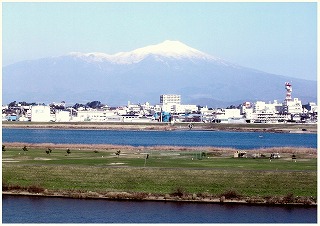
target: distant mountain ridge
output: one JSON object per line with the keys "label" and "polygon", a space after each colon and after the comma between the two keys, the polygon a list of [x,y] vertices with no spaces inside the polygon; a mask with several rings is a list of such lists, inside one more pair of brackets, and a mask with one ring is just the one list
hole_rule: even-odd
{"label": "distant mountain ridge", "polygon": [[44,58],[36,60],[19,62],[3,68],[3,103],[14,101],[24,101],[49,102],[65,100],[66,102],[81,103],[88,101],[98,100],[106,104],[114,106],[126,105],[127,101],[134,103],[142,103],[147,101],[153,104],[159,103],[159,96],[166,93],[181,94],[183,103],[206,105],[213,107],[222,107],[237,102],[261,100],[266,101],[278,100],[282,101],[285,97],[284,83],[288,81],[293,84],[293,97],[300,97],[304,102],[316,101],[317,93],[317,86],[316,81],[311,81],[267,73],[233,64],[190,47],[178,41],[167,41],[162,43],[141,48],[128,52],[122,52],[111,55],[103,53],[70,53],[62,56]]}

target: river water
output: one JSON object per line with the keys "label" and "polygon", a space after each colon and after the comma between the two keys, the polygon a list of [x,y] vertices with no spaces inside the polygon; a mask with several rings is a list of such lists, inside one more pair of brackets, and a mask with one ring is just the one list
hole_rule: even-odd
{"label": "river water", "polygon": [[7,142],[47,143],[78,144],[110,144],[121,145],[144,146],[170,145],[175,146],[203,146],[230,147],[240,149],[250,149],[266,147],[282,147],[286,146],[301,147],[306,147],[317,148],[317,134],[274,133],[240,132],[212,131],[125,131],[103,130],[67,130],[45,129],[14,129],[2,128],[2,141]]}
{"label": "river water", "polygon": [[317,223],[317,207],[312,207],[290,206],[286,207],[272,206],[261,206],[237,204],[190,203],[143,201],[121,201],[99,200],[88,200],[61,198],[29,197],[4,195],[2,200],[3,212],[2,219],[3,223]]}
{"label": "river water", "polygon": [[[3,195],[2,204],[2,223],[317,223],[317,207],[292,206],[264,206],[233,204],[183,203],[168,202],[134,201],[86,200],[62,198],[31,197]],[[98,130],[66,130],[44,129],[12,129],[2,128],[2,142],[22,142],[33,143],[108,144],[142,146],[166,145],[185,146],[204,146],[231,147],[241,149],[249,149],[265,147],[278,147],[285,146],[317,148],[317,134],[267,133],[210,131],[120,131]]]}

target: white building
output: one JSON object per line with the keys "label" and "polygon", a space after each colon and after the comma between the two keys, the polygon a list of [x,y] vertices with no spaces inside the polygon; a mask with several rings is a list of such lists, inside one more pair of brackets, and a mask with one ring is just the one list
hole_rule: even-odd
{"label": "white building", "polygon": [[185,105],[177,104],[172,106],[173,113],[179,114],[180,113],[189,113],[196,112],[198,111],[198,107],[195,105]]}
{"label": "white building", "polygon": [[289,101],[285,101],[283,104],[284,112],[290,114],[299,114],[303,113],[302,103],[301,102],[298,98],[294,98],[294,99]]}
{"label": "white building", "polygon": [[93,109],[89,110],[77,111],[77,117],[75,117],[74,116],[73,121],[82,121],[80,122],[86,121],[99,122],[106,121],[107,117],[111,116],[115,116],[115,115],[114,111],[108,110],[97,110]]}
{"label": "white building", "polygon": [[160,104],[164,105],[169,104],[179,104],[180,106],[181,102],[181,95],[171,94],[164,94],[160,96]]}
{"label": "white building", "polygon": [[37,106],[32,106],[31,109],[31,121],[34,122],[49,122],[53,119],[52,118],[50,114],[50,106],[47,106],[39,105]]}
{"label": "white building", "polygon": [[258,101],[254,104],[253,111],[255,113],[279,113],[281,111],[282,105],[280,102],[279,104],[277,100],[274,100],[273,104],[272,102],[266,103],[262,101]]}
{"label": "white building", "polygon": [[267,103],[262,101],[258,101],[256,102],[252,105],[247,102],[243,104],[242,109],[242,114],[245,116],[246,120],[250,120],[250,122],[274,123],[277,123],[281,121],[287,120],[287,116],[283,114],[281,114],[283,106],[276,100],[272,103],[271,102]]}
{"label": "white building", "polygon": [[223,123],[244,123],[246,122],[242,115],[241,114],[241,110],[239,109],[216,109],[216,110],[213,114],[214,117],[213,118],[214,122]]}
{"label": "white building", "polygon": [[56,111],[55,114],[55,122],[69,122],[70,120],[70,112],[68,111]]}
{"label": "white building", "polygon": [[162,111],[176,114],[187,113],[197,112],[198,110],[198,109],[197,105],[190,105],[172,104],[165,104],[161,106]]}
{"label": "white building", "polygon": [[[160,96],[160,106],[162,111],[177,114],[186,113],[190,113],[198,111],[198,107],[195,105],[189,105],[191,104],[186,105],[182,105],[181,102],[181,95],[171,94],[165,94]],[[157,104],[156,107],[158,106]]]}

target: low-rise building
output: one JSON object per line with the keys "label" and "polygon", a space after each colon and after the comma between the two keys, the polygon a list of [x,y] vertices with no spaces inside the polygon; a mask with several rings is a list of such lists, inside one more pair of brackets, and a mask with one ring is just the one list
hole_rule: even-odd
{"label": "low-rise building", "polygon": [[245,119],[244,118],[242,114],[241,116],[241,110],[239,109],[224,109],[218,108],[220,109],[216,109],[216,110],[213,114],[213,122],[218,123],[246,123]]}
{"label": "low-rise building", "polygon": [[114,111],[108,110],[101,110],[92,109],[88,110],[82,110],[77,112],[77,116],[73,118],[73,121],[79,121],[83,122],[87,121],[96,122],[101,122],[106,121],[107,116],[113,116],[115,115]]}
{"label": "low-rise building", "polygon": [[31,107],[31,121],[34,122],[48,122],[52,121],[52,118],[50,112],[50,106],[42,105],[36,105]]}
{"label": "low-rise building", "polygon": [[55,122],[69,122],[71,118],[70,117],[70,112],[68,111],[56,111],[55,114]]}

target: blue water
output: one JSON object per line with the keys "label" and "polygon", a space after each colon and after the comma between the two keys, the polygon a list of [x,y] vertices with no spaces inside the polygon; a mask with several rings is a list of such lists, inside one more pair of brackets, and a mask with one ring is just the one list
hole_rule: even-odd
{"label": "blue water", "polygon": [[121,201],[99,200],[88,200],[61,198],[29,197],[3,195],[2,204],[2,219],[3,223],[317,223],[317,207],[311,207],[293,206],[288,207],[278,206],[263,206],[232,204],[192,203],[161,202],[147,201]]}
{"label": "blue water", "polygon": [[103,130],[66,130],[44,129],[14,129],[2,128],[2,141],[7,142],[47,143],[78,144],[110,144],[121,145],[144,146],[169,145],[178,146],[205,146],[230,147],[240,149],[249,149],[267,147],[280,147],[285,146],[317,148],[317,134],[273,133],[243,132],[208,131],[125,131]]}

